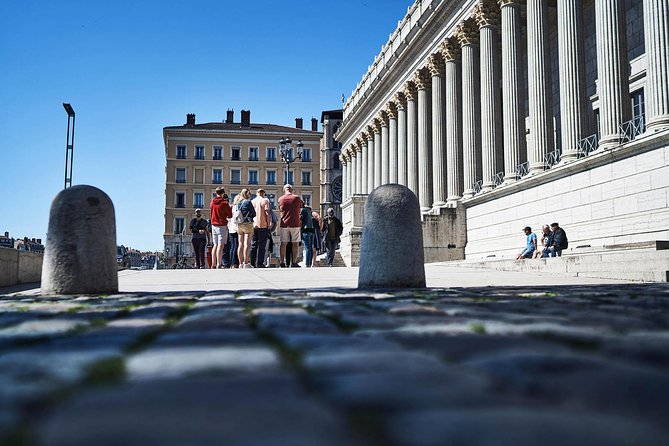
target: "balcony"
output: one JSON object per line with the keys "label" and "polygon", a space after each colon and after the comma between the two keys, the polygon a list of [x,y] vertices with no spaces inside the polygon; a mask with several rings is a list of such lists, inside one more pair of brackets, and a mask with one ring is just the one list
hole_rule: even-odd
{"label": "balcony", "polygon": [[266,182],[267,185],[276,185],[276,180],[269,180],[269,178]]}
{"label": "balcony", "polygon": [[276,157],[274,156],[270,157],[267,157],[266,161],[276,161]]}
{"label": "balcony", "polygon": [[212,184],[222,184],[222,179],[213,179],[212,182]]}
{"label": "balcony", "polygon": [[639,115],[633,119],[624,123],[619,126],[620,136],[619,140],[620,144],[623,144],[634,140],[640,135],[644,133],[646,129],[645,126],[645,115]]}
{"label": "balcony", "polygon": [[241,161],[241,157],[238,155],[234,155],[231,157],[231,161]]}
{"label": "balcony", "polygon": [[195,160],[204,160],[205,158],[205,156],[203,155],[197,155],[197,153],[194,157]]}
{"label": "balcony", "polygon": [[223,155],[214,155],[213,158],[213,160],[219,161],[223,159],[222,156]]}
{"label": "balcony", "polygon": [[259,160],[258,156],[250,156],[249,159],[249,161],[257,161]]}
{"label": "balcony", "polygon": [[185,203],[176,203],[174,207],[177,208],[185,208]]}
{"label": "balcony", "polygon": [[198,208],[200,209],[204,207],[203,204],[204,203],[196,202],[195,202],[193,206],[194,209],[198,209]]}
{"label": "balcony", "polygon": [[302,183],[303,186],[309,186],[311,185],[311,181],[308,180],[306,181],[303,180]]}
{"label": "balcony", "polygon": [[239,180],[232,179],[230,183],[231,184],[236,185],[241,184],[241,181]]}
{"label": "balcony", "polygon": [[184,153],[180,153],[176,155],[176,159],[183,160],[187,159],[186,158],[186,155]]}
{"label": "balcony", "polygon": [[183,178],[177,178],[176,181],[176,183],[180,183],[182,184],[186,183],[186,180]]}
{"label": "balcony", "polygon": [[256,185],[258,184],[258,180],[249,180],[249,183],[247,184],[252,185]]}

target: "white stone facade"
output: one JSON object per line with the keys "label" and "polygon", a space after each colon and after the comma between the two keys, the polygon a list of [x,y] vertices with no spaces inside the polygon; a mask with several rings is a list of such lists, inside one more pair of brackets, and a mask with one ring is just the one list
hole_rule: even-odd
{"label": "white stone facade", "polygon": [[[558,221],[568,232],[571,247],[586,243],[592,246],[662,239],[669,237],[668,186],[661,181],[669,165],[666,153],[669,142],[669,0],[418,0],[411,6],[344,106],[344,122],[336,137],[343,145],[344,213],[361,209],[360,203],[376,186],[395,181],[410,188],[418,197],[425,219],[425,235],[435,241],[435,217],[443,219],[445,247],[432,246],[433,254],[449,247],[470,257],[514,255],[523,243],[521,228]],[[466,213],[465,225],[452,225],[453,213]],[[452,233],[462,226],[466,234]]]}

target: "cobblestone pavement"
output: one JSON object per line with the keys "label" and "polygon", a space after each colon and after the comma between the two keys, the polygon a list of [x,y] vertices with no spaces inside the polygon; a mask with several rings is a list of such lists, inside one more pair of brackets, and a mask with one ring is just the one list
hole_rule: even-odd
{"label": "cobblestone pavement", "polygon": [[130,294],[41,298],[23,295],[0,296],[0,445],[168,445],[284,446],[375,445],[401,446],[454,445],[669,445],[666,404],[669,399],[669,286],[660,284],[632,284],[555,287],[505,287],[378,291],[334,289],[284,291]]}

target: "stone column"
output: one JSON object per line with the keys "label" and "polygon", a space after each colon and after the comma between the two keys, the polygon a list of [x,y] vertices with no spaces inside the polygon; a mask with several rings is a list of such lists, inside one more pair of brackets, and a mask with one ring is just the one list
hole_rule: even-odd
{"label": "stone column", "polygon": [[646,114],[647,130],[654,131],[669,126],[669,0],[645,0],[643,5],[644,13],[644,21],[647,73],[645,88]]}
{"label": "stone column", "polygon": [[369,185],[368,174],[368,163],[369,153],[367,143],[367,137],[365,133],[361,133],[359,139],[362,152],[362,156],[361,171],[362,175],[361,180],[361,191],[364,195],[369,193],[368,183]]}
{"label": "stone column", "polygon": [[444,94],[444,62],[441,54],[434,54],[430,56],[427,66],[431,76],[432,98],[431,96],[432,108],[432,191],[433,198],[432,207],[442,207],[446,205],[446,169],[445,122],[444,109],[445,105]]}
{"label": "stone column", "polygon": [[629,97],[629,80],[625,20],[625,6],[623,0],[595,0],[595,9],[597,48],[597,62],[599,103],[600,133],[599,148],[610,148],[619,145],[620,133],[619,126],[631,118],[631,105]]}
{"label": "stone column", "polygon": [[430,92],[431,82],[431,77],[428,70],[424,68],[415,73],[414,81],[417,87],[418,145],[418,197],[422,212],[426,212],[430,210],[433,202],[432,185],[432,160],[431,127],[430,110],[431,112],[431,96]]}
{"label": "stone column", "polygon": [[394,98],[395,103],[397,107],[397,118],[398,128],[397,132],[398,136],[397,155],[397,183],[408,187],[407,176],[407,153],[408,149],[407,142],[407,103],[406,96],[401,92],[397,92]]}
{"label": "stone column", "polygon": [[386,111],[389,121],[389,146],[388,150],[389,164],[389,172],[388,183],[398,183],[398,132],[397,109],[395,102],[391,101],[387,106]]}
{"label": "stone column", "polygon": [[382,110],[379,114],[379,120],[381,127],[381,175],[380,184],[388,184],[389,180],[389,167],[390,163],[389,142],[389,119],[386,111]]}
{"label": "stone column", "polygon": [[357,159],[355,176],[356,176],[355,182],[356,186],[356,194],[364,194],[363,183],[362,184],[363,177],[363,173],[362,169],[363,165],[363,146],[361,140],[356,138],[356,142],[354,146],[356,153],[356,157]]}
{"label": "stone column", "polygon": [[576,160],[578,155],[578,142],[585,137],[586,119],[585,64],[582,21],[582,0],[558,0],[557,16],[558,28],[560,95],[562,162],[568,162]]}
{"label": "stone column", "polygon": [[374,165],[375,161],[374,142],[374,131],[372,127],[368,126],[366,131],[368,160],[367,167],[367,194],[371,193],[375,189],[374,182]]}
{"label": "stone column", "polygon": [[417,196],[419,195],[418,176],[418,132],[417,109],[417,92],[415,83],[410,80],[405,88],[404,93],[407,103],[407,164],[406,168],[407,182],[407,187]]}
{"label": "stone column", "polygon": [[500,80],[500,69],[497,62],[498,42],[497,36],[499,16],[499,9],[497,3],[491,0],[480,0],[475,10],[474,17],[480,29],[481,107],[481,129],[483,182],[482,191],[491,191],[494,187],[494,178],[498,169],[497,162],[497,153],[500,148],[501,101],[499,84]]}
{"label": "stone column", "polygon": [[373,120],[374,146],[374,188],[378,188],[381,184],[382,158],[382,152],[381,129],[381,122],[377,117]]}
{"label": "stone column", "polygon": [[458,25],[455,35],[462,48],[462,126],[463,168],[464,198],[471,198],[474,194],[474,183],[481,178],[480,97],[480,80],[478,46],[479,31],[477,25],[471,18]]}
{"label": "stone column", "polygon": [[348,193],[350,187],[349,183],[348,168],[348,157],[345,150],[341,153],[342,176],[342,202],[345,202],[348,198],[349,194]]}
{"label": "stone column", "polygon": [[461,199],[463,191],[462,170],[462,125],[461,108],[462,104],[461,89],[460,45],[454,37],[446,41],[440,48],[445,61],[446,85],[446,135],[447,165],[447,183],[448,189],[447,199],[450,204]]}
{"label": "stone column", "polygon": [[520,2],[516,0],[498,0],[501,7],[502,33],[502,74],[504,139],[505,183],[515,182],[520,177],[516,172],[516,167],[524,161],[526,150],[526,132],[524,106],[524,83],[521,59],[521,49],[522,43]]}
{"label": "stone column", "polygon": [[544,171],[546,154],[555,149],[552,104],[552,87],[550,69],[550,55],[548,43],[548,0],[527,0],[528,80],[528,93],[530,132],[532,147],[528,148],[529,173],[538,173]]}
{"label": "stone column", "polygon": [[350,194],[352,196],[360,193],[357,187],[357,175],[356,177],[358,159],[354,144],[353,146],[352,144],[349,150],[351,155],[350,168],[351,183]]}

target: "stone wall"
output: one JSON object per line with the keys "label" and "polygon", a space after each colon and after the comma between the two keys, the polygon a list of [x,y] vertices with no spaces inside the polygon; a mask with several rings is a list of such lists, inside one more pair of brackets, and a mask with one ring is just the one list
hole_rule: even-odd
{"label": "stone wall", "polygon": [[540,225],[558,222],[568,233],[570,250],[579,245],[597,246],[655,240],[669,240],[669,130],[652,135],[648,135],[618,148],[597,152],[586,158],[547,171],[466,201],[467,225],[467,237],[466,258],[471,259],[483,258],[492,255],[499,257],[515,256],[525,244],[524,227],[530,225],[535,233],[540,233]]}
{"label": "stone wall", "polygon": [[32,283],[41,281],[43,254],[13,249],[0,248],[0,286],[10,286],[23,283]]}
{"label": "stone wall", "polygon": [[440,215],[423,215],[422,227],[423,231],[423,239],[425,263],[445,261],[460,260],[465,259],[466,231],[466,216],[464,207],[458,202],[458,207],[440,208]]}

